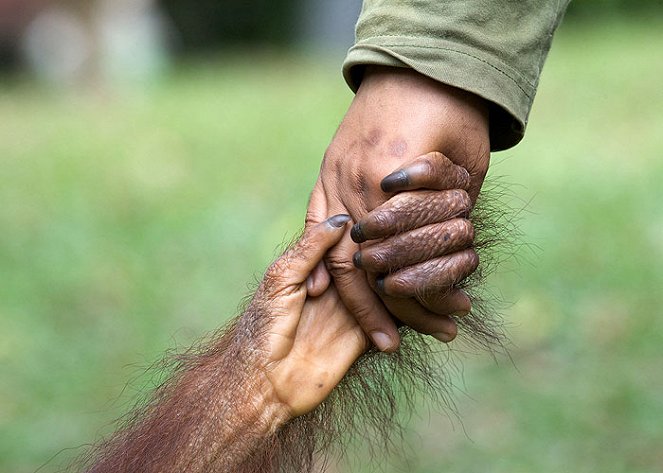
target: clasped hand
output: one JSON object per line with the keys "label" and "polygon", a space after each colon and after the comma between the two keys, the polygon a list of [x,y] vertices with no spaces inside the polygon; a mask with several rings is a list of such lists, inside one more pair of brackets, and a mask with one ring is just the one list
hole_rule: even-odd
{"label": "clasped hand", "polygon": [[[354,256],[354,263],[364,270],[374,290],[393,303],[413,297],[425,304],[434,299],[455,298],[469,306],[466,294],[453,287],[476,268],[478,260],[473,248],[473,228],[467,217],[471,204],[469,196],[463,188],[469,184],[468,173],[439,153],[430,153],[413,160],[386,177],[380,185],[394,196],[350,226],[350,216],[341,214],[309,227],[295,244],[269,267],[253,301],[261,310],[265,319],[265,337],[261,339],[263,356],[257,367],[264,376],[266,401],[282,412],[277,418],[285,420],[307,413],[321,403],[341,380],[354,361],[371,346],[370,340],[340,297],[335,285],[328,279],[310,284],[311,275],[331,249],[344,245],[365,244]],[[401,322],[444,341],[451,341],[456,336],[456,324],[453,316],[422,311],[403,318]],[[422,187],[448,190],[408,190]]]}

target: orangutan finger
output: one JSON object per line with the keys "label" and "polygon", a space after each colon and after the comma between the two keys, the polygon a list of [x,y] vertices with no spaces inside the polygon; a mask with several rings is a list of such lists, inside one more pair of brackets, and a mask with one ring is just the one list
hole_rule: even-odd
{"label": "orangutan finger", "polygon": [[322,259],[326,252],[340,240],[344,234],[347,222],[351,220],[350,216],[341,214],[329,218],[323,222],[308,228],[303,235],[295,244],[270,266],[264,278],[273,285],[275,290],[281,289],[291,285],[303,283]]}
{"label": "orangutan finger", "polygon": [[356,267],[375,273],[389,273],[401,268],[425,261],[470,247],[474,239],[474,229],[469,219],[456,218],[440,223],[432,224],[403,233],[363,248],[354,254],[353,261]]}
{"label": "orangutan finger", "polygon": [[421,305],[430,311],[437,314],[450,316],[459,318],[465,316],[470,313],[472,306],[471,300],[467,294],[461,289],[453,288],[447,292],[431,293],[425,295],[417,296],[416,299]]}
{"label": "orangutan finger", "polygon": [[452,287],[460,282],[477,268],[479,261],[478,256],[473,249],[468,249],[453,254],[434,259],[401,269],[391,274],[379,277],[376,281],[377,288],[380,293],[396,297],[412,297],[417,296],[424,297],[428,294],[444,292],[446,288]]}
{"label": "orangutan finger", "polygon": [[414,299],[402,299],[393,297],[385,296],[383,301],[389,312],[397,318],[404,324],[420,333],[428,334],[441,341],[446,343],[452,341],[456,336],[458,331],[456,321],[450,317],[443,315],[439,315],[428,310]]}
{"label": "orangutan finger", "polygon": [[462,188],[444,191],[421,191],[398,194],[363,217],[352,227],[351,236],[354,242],[360,243],[370,240],[387,237],[423,226],[441,222],[452,218],[468,214],[471,208],[471,202],[467,193]]}
{"label": "orangutan finger", "polygon": [[440,152],[432,152],[419,157],[385,177],[380,184],[383,191],[387,193],[418,189],[444,190],[449,189],[468,189],[470,185],[470,175],[466,169],[455,164]]}
{"label": "orangutan finger", "polygon": [[323,294],[328,288],[331,282],[331,278],[326,268],[324,261],[321,260],[309,275],[306,280],[307,294],[311,297],[317,297]]}

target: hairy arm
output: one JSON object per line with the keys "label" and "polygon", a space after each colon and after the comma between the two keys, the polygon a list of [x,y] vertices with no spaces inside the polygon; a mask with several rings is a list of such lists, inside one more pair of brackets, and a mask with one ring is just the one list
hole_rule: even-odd
{"label": "hairy arm", "polygon": [[[319,296],[311,297],[306,280],[328,251],[358,234],[377,243],[354,255],[357,265],[383,277],[376,290],[395,299],[416,297],[420,288],[442,300],[458,296],[452,291],[440,292],[436,286],[454,287],[475,267],[476,256],[470,247],[475,234],[467,216],[470,197],[461,189],[437,191],[407,189],[450,185],[449,176],[456,174],[458,185],[466,184],[467,176],[437,152],[416,159],[397,170],[397,183],[389,176],[381,184],[396,195],[357,222],[351,232],[348,216],[338,215],[307,229],[303,237],[268,269],[260,286],[244,313],[206,344],[178,358],[174,373],[113,437],[91,453],[85,471],[92,472],[299,472],[311,472],[315,454],[325,452],[347,436],[387,441],[398,429],[397,398],[413,399],[417,393],[430,400],[448,400],[449,388],[447,365],[435,356],[435,346],[425,334],[448,340],[456,336],[456,322],[466,328],[473,317],[413,314],[418,320],[420,334],[401,327],[405,342],[397,353],[388,354],[368,349],[370,342],[352,315],[345,307],[334,285],[328,285]],[[422,238],[422,234],[431,232],[439,237]],[[415,245],[416,251],[403,251]]]}
{"label": "hairy arm", "polygon": [[339,382],[350,366],[367,349],[367,340],[354,320],[341,304],[333,287],[328,288],[320,297],[306,299],[306,278],[328,249],[338,242],[346,232],[347,216],[335,216],[307,231],[301,239],[269,268],[260,287],[245,312],[224,331],[200,350],[190,352],[181,357],[173,377],[157,389],[148,405],[136,412],[128,424],[94,452],[87,471],[96,473],[107,472],[255,472],[255,462],[259,460],[261,471],[277,471],[282,459],[269,446],[274,444],[288,421],[311,411],[322,402]]}

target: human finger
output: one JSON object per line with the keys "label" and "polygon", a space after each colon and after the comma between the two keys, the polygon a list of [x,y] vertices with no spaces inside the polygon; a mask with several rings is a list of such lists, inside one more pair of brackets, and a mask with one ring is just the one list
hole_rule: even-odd
{"label": "human finger", "polygon": [[353,315],[362,329],[369,337],[378,349],[382,351],[394,351],[399,347],[400,338],[396,325],[378,296],[371,288],[364,272],[355,268],[352,262],[352,256],[357,247],[349,238],[344,238],[329,252],[326,258],[327,268],[333,278],[335,286],[345,306]]}
{"label": "human finger", "polygon": [[380,273],[392,272],[398,269],[428,260],[466,248],[472,245],[474,238],[474,229],[469,219],[455,218],[443,222],[429,225],[406,232],[362,248],[353,255],[353,262],[355,266],[369,272]]}
{"label": "human finger", "polygon": [[295,244],[270,266],[266,273],[265,279],[273,283],[277,280],[283,287],[303,283],[320,262],[327,251],[343,237],[346,225],[351,219],[349,215],[340,214],[329,218],[323,222],[309,228]]}
{"label": "human finger", "polygon": [[305,224],[305,229],[317,224],[325,220],[329,214],[328,213],[328,204],[323,185],[319,177],[310,195],[306,213]]}
{"label": "human finger", "polygon": [[[328,204],[322,181],[318,179],[310,195],[306,213],[305,230],[323,221],[328,216]],[[329,286],[331,278],[323,262],[321,260],[308,277],[306,281],[307,294],[313,297],[321,296]]]}
{"label": "human finger", "polygon": [[470,174],[466,169],[455,164],[440,152],[432,152],[416,158],[385,177],[380,184],[382,190],[387,193],[391,193],[424,188],[434,190],[457,189],[468,189],[470,185]]}
{"label": "human finger", "polygon": [[427,294],[444,292],[445,288],[453,287],[474,271],[479,263],[478,254],[472,249],[468,249],[407,267],[387,275],[378,277],[376,281],[377,290],[382,294],[397,297],[425,296]]}
{"label": "human finger", "polygon": [[396,195],[364,216],[352,227],[351,236],[354,242],[360,243],[370,240],[387,237],[427,225],[441,222],[456,217],[468,214],[471,209],[471,202],[467,192],[461,189],[442,191],[422,191],[402,193]]}

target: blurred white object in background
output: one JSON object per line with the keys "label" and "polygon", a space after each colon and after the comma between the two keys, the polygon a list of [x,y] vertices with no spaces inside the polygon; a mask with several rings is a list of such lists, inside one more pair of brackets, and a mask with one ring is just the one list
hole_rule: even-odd
{"label": "blurred white object in background", "polygon": [[100,0],[98,4],[95,21],[97,26],[99,44],[102,59],[101,66],[104,76],[115,81],[142,81],[155,78],[165,69],[169,61],[168,46],[169,22],[153,0]]}
{"label": "blurred white object in background", "polygon": [[80,17],[73,12],[61,6],[52,5],[40,12],[27,28],[22,38],[23,50],[27,64],[42,78],[54,83],[71,83],[81,76],[85,67],[91,56],[92,42]]}
{"label": "blurred white object in background", "polygon": [[168,48],[169,24],[154,0],[52,0],[48,6],[39,12],[27,28],[22,39],[23,51],[27,63],[40,78],[56,84],[75,85],[83,83],[131,83],[148,81],[158,77],[168,64]]}

